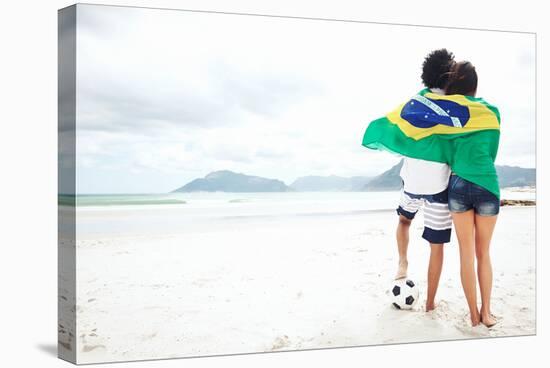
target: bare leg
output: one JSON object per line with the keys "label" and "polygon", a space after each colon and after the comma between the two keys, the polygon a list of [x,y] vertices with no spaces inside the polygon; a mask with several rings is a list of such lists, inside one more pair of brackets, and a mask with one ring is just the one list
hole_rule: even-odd
{"label": "bare leg", "polygon": [[407,252],[409,240],[409,232],[411,221],[402,215],[399,215],[399,222],[397,227],[396,236],[398,248],[399,257],[399,261],[398,270],[395,279],[406,278],[407,274],[408,265]]}
{"label": "bare leg", "polygon": [[477,326],[480,322],[480,315],[477,306],[477,284],[475,266],[475,253],[474,230],[474,210],[458,213],[452,213],[452,216],[459,244],[461,271],[460,270],[462,284],[470,312],[472,326]]}
{"label": "bare leg", "polygon": [[427,294],[426,311],[432,311],[435,307],[435,296],[437,291],[441,273],[443,264],[444,246],[443,244],[434,244],[430,244],[431,249],[428,272],[428,285]]}
{"label": "bare leg", "polygon": [[491,240],[498,216],[483,216],[475,215],[475,244],[477,263],[478,280],[479,282],[482,305],[481,303],[480,318],[482,323],[489,327],[495,324],[496,320],[492,317],[490,309],[490,302],[491,296],[493,275],[489,249]]}

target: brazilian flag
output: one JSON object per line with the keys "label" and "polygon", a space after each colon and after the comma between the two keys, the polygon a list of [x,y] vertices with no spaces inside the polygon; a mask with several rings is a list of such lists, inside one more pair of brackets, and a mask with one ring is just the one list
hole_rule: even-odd
{"label": "brazilian flag", "polygon": [[459,95],[440,95],[431,93],[429,89],[424,89],[389,114],[370,123],[363,137],[363,146],[372,149],[385,150],[408,157],[438,162],[447,163],[455,174],[486,189],[500,198],[498,178],[494,163],[498,149],[500,134],[500,115],[498,109],[481,98]]}

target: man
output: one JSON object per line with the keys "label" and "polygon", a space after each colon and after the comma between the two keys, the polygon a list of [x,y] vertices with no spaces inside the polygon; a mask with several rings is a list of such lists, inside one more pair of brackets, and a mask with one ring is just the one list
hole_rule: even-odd
{"label": "man", "polygon": [[[407,278],[408,261],[407,256],[410,225],[419,209],[424,208],[424,231],[422,237],[430,243],[431,251],[428,272],[428,285],[426,311],[432,311],[435,307],[435,295],[437,291],[443,263],[443,244],[450,242],[452,220],[448,207],[448,193],[447,189],[450,173],[448,165],[440,163],[409,158],[405,157],[400,174],[403,181],[403,187],[400,202],[397,211],[399,218],[396,234],[399,256],[399,261],[396,279]],[[433,93],[444,94],[443,90],[448,78],[448,73],[454,62],[454,55],[445,49],[440,49],[432,52],[425,58],[421,77],[424,85]]]}

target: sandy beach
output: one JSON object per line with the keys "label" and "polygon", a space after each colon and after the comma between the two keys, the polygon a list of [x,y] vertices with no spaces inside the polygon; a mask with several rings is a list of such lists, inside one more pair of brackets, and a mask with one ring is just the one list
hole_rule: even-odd
{"label": "sandy beach", "polygon": [[380,210],[265,216],[222,216],[213,222],[189,222],[180,228],[170,224],[170,231],[160,225],[155,232],[138,225],[145,211],[151,223],[164,223],[162,215],[172,218],[184,217],[185,206],[166,206],[151,210],[130,206],[124,209],[77,210],[80,224],[97,217],[116,225],[116,219],[138,224],[132,232],[111,227],[109,232],[80,231],[77,242],[77,330],[71,348],[78,350],[78,363],[85,363],[270,351],[275,351],[535,334],[535,207],[502,207],[492,247],[494,274],[493,313],[502,320],[494,328],[470,327],[459,277],[458,245],[455,237],[445,250],[445,261],[435,311],[424,312],[429,245],[421,238],[422,214],[413,224],[409,249],[409,277],[420,286],[420,300],[412,311],[398,311],[390,305],[388,292],[397,262],[394,235],[396,216],[393,210]]}

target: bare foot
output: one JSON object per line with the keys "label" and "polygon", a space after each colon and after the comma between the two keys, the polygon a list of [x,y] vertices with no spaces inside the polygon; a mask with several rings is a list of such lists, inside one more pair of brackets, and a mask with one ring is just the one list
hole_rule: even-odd
{"label": "bare foot", "polygon": [[470,316],[472,325],[472,327],[478,326],[479,325],[481,321],[479,313],[478,313],[475,315],[471,314]]}
{"label": "bare foot", "polygon": [[435,304],[434,302],[430,302],[428,303],[427,301],[426,306],[426,312],[429,312],[435,309]]}
{"label": "bare foot", "polygon": [[408,261],[404,260],[406,261],[400,261],[398,266],[398,270],[396,275],[395,278],[396,280],[400,279],[405,278],[407,277]]}
{"label": "bare foot", "polygon": [[494,315],[493,315],[490,313],[484,313],[484,314],[480,316],[480,322],[489,328],[494,326],[498,322]]}

